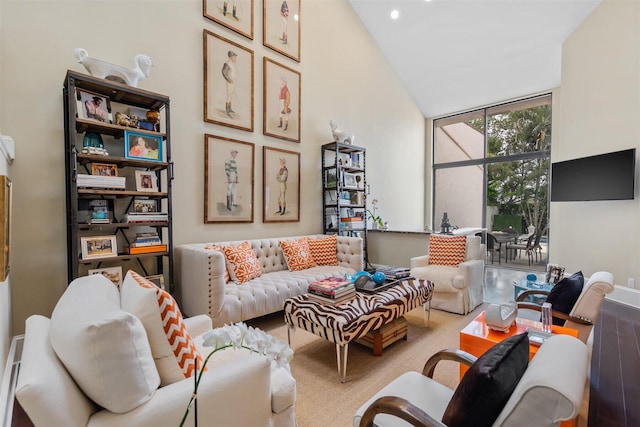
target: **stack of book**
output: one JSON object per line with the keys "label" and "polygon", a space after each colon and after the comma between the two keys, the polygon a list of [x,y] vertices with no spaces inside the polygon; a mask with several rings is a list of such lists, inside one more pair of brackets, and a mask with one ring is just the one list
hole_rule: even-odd
{"label": "stack of book", "polygon": [[398,280],[410,277],[410,268],[381,265],[376,267],[376,272],[382,272],[387,280]]}
{"label": "stack of book", "polygon": [[137,212],[129,212],[124,215],[124,221],[129,223],[144,222],[168,222],[168,214],[160,212],[149,213]]}
{"label": "stack of book", "polygon": [[340,219],[342,228],[348,228],[354,230],[363,230],[365,227],[365,222],[363,217],[357,216],[351,217],[341,217]]}
{"label": "stack of book", "polygon": [[160,236],[157,232],[146,232],[144,233],[137,233],[130,247],[125,247],[125,252],[129,254],[140,254],[158,252],[167,252],[167,245],[162,243]]}
{"label": "stack of book", "polygon": [[77,174],[77,187],[96,188],[125,189],[125,185],[126,181],[125,177],[107,176],[99,175]]}
{"label": "stack of book", "polygon": [[330,277],[330,278],[319,280],[309,285],[308,290],[309,299],[318,302],[331,305],[336,305],[351,300],[356,295],[355,286],[351,281],[341,277]]}

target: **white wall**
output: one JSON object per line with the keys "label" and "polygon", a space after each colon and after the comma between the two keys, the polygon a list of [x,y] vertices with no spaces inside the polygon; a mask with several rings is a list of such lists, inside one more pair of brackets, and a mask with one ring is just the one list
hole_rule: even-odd
{"label": "white wall", "polygon": [[[422,228],[424,197],[424,119],[346,0],[302,1],[302,48],[300,65],[262,46],[262,2],[256,2],[254,38],[253,42],[202,17],[202,0],[130,1],[2,1],[2,60],[7,66],[2,69],[0,97],[7,107],[0,117],[5,132],[21,142],[12,171],[15,199],[13,264],[13,333],[22,332],[25,318],[34,313],[48,315],[67,284],[66,260],[64,151],[62,85],[67,69],[85,72],[72,56],[74,47],[85,47],[91,56],[120,64],[132,64],[135,53],[148,53],[156,61],[149,77],[139,87],[171,96],[172,155],[175,162],[174,211],[174,243],[296,235],[321,232],[320,145],[330,141],[329,119],[335,119],[343,130],[356,132],[356,143],[367,148],[368,181],[374,197],[380,200],[378,212],[395,227]],[[250,133],[203,122],[203,73],[202,28],[208,29],[255,51],[255,131]],[[254,224],[203,224],[204,165],[203,161],[205,132],[256,143]],[[262,58],[266,56],[302,73],[302,132],[300,144],[262,136]],[[301,152],[301,219],[300,223],[262,224],[262,145]]]}
{"label": "white wall", "polygon": [[[559,108],[554,105],[554,126],[558,127],[558,136],[553,139],[552,162],[640,146],[640,2],[624,0],[604,0],[564,44],[562,51],[562,75]],[[551,203],[550,260],[565,266],[568,271],[582,270],[586,276],[598,270],[612,271],[617,284],[626,284],[628,278],[640,279],[640,198],[638,189],[640,182],[637,175],[635,200],[628,201]]]}
{"label": "white wall", "polygon": [[[2,383],[2,379],[6,358],[9,348],[11,333],[11,317],[12,313],[11,306],[10,285],[8,281],[4,283],[0,283],[0,384]],[[2,21],[2,2],[0,2],[0,76],[4,75],[3,46],[2,40],[4,39]],[[0,158],[0,174],[6,174],[6,165]],[[2,117],[3,107],[2,95],[0,98],[0,118]],[[0,135],[2,131],[2,120],[0,120]],[[2,87],[0,84],[0,96],[2,93]]]}

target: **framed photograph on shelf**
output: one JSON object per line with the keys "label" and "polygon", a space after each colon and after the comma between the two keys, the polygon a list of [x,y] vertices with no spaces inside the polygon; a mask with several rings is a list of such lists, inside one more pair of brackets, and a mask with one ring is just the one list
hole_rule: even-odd
{"label": "framed photograph on shelf", "polygon": [[253,40],[254,36],[254,0],[234,0],[230,1],[210,0],[203,0],[203,16],[248,38]]}
{"label": "framed photograph on shelf", "polygon": [[254,177],[255,145],[251,143],[209,134],[205,134],[205,166],[204,223],[252,223],[254,219]]}
{"label": "framed photograph on shelf", "polygon": [[254,128],[254,52],[232,41],[207,30],[204,30],[204,121],[247,131],[253,132]]}
{"label": "framed photograph on shelf", "polygon": [[300,126],[301,120],[300,116],[301,94],[301,74],[294,70],[265,57],[264,56],[263,79],[263,134],[274,137],[294,142],[300,142]]}
{"label": "framed photograph on shelf", "polygon": [[156,172],[140,170],[135,170],[136,191],[145,192],[158,192],[158,188],[157,177],[155,173]]}
{"label": "framed photograph on shelf", "polygon": [[358,184],[356,180],[356,176],[357,175],[345,172],[343,174],[343,184],[345,187],[354,188],[358,188]]}
{"label": "framed photograph on shelf", "polygon": [[116,267],[111,267],[92,269],[88,269],[88,275],[99,274],[103,275],[114,283],[118,287],[122,286],[123,275],[123,271],[121,265]]}
{"label": "framed photograph on shelf", "polygon": [[156,136],[140,132],[126,130],[124,133],[125,147],[125,158],[152,161],[162,161],[163,159],[162,145],[163,139],[161,136]]}
{"label": "framed photograph on shelf", "polygon": [[300,8],[301,0],[264,0],[263,7],[263,45],[300,63]]}
{"label": "framed photograph on shelf", "polygon": [[300,222],[300,153],[291,151],[263,146],[263,222],[267,223],[274,222]]}
{"label": "framed photograph on shelf", "polygon": [[117,241],[115,235],[109,235],[106,236],[81,237],[81,243],[82,259],[90,259],[99,258],[114,257],[118,255],[117,250]]}
{"label": "framed photograph on shelf", "polygon": [[161,289],[165,289],[164,281],[164,277],[161,273],[156,275],[146,276],[145,278]]}
{"label": "framed photograph on shelf", "polygon": [[132,208],[130,212],[141,213],[154,213],[158,212],[158,208],[156,200],[148,199],[134,199]]}
{"label": "framed photograph on shelf", "polygon": [[118,176],[118,169],[117,165],[111,164],[96,163],[92,163],[91,167],[92,175],[109,176]]}
{"label": "framed photograph on shelf", "polygon": [[111,111],[111,106],[109,98],[103,95],[81,89],[76,89],[77,111],[78,118],[98,121],[108,123],[113,123]]}

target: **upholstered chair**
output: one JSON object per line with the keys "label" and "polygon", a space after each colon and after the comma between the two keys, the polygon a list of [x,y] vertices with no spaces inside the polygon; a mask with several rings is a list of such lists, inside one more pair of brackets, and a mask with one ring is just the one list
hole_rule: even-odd
{"label": "upholstered chair", "polygon": [[432,234],[430,238],[428,255],[411,258],[411,275],[416,278],[430,281],[434,283],[432,307],[442,310],[460,314],[467,314],[483,302],[484,261],[485,255],[485,245],[481,243],[481,236],[453,236]]}

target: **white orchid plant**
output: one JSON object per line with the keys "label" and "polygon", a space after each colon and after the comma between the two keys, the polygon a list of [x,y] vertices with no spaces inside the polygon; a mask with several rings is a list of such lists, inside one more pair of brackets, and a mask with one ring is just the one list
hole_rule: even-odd
{"label": "white orchid plant", "polygon": [[207,332],[203,337],[203,345],[207,347],[212,347],[213,349],[206,357],[199,372],[195,372],[195,380],[194,391],[179,426],[183,426],[192,407],[196,404],[198,388],[207,364],[212,355],[219,351],[229,348],[240,349],[246,349],[266,357],[271,361],[276,363],[280,367],[287,367],[293,356],[293,352],[289,345],[284,341],[276,338],[259,329],[247,326],[244,322],[233,324],[213,329]]}
{"label": "white orchid plant", "polygon": [[371,201],[373,212],[370,211],[372,210],[367,209],[367,214],[368,212],[369,217],[379,228],[383,228],[385,225],[380,215],[376,215],[376,211],[377,207],[378,199],[374,199]]}

